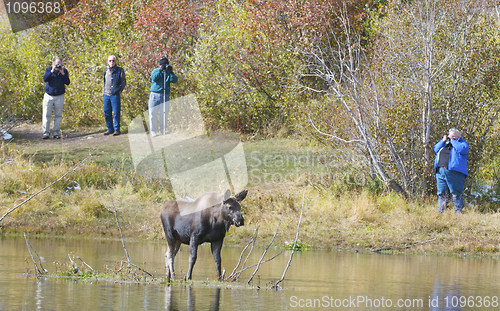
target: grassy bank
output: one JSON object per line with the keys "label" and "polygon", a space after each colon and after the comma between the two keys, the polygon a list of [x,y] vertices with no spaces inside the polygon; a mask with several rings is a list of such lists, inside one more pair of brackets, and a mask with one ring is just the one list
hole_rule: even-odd
{"label": "grassy bank", "polygon": [[[374,194],[366,180],[342,159],[349,157],[295,141],[275,140],[245,143],[245,149],[249,178],[249,194],[244,202],[245,227],[231,228],[226,242],[235,245],[245,245],[259,222],[259,234],[258,243],[263,246],[268,243],[276,230],[281,214],[285,213],[274,245],[284,247],[294,239],[302,204],[304,209],[299,238],[302,246],[312,248],[369,251],[382,248],[391,248],[385,252],[408,252],[442,254],[462,254],[482,256],[498,256],[500,248],[500,237],[497,229],[500,223],[500,213],[479,213],[471,205],[464,215],[456,215],[450,210],[442,214],[437,214],[436,201],[409,202],[393,194]],[[12,235],[25,233],[52,236],[75,236],[119,238],[119,232],[112,210],[116,208],[123,233],[126,239],[164,240],[159,214],[162,205],[174,196],[168,181],[145,179],[134,174],[129,157],[124,152],[113,161],[108,157],[93,156],[76,170],[5,217],[1,225],[0,234]],[[54,157],[49,161],[37,161],[43,151],[35,145],[13,143],[1,148],[2,160],[0,164],[0,216],[62,176],[80,160],[68,153],[63,157]]]}

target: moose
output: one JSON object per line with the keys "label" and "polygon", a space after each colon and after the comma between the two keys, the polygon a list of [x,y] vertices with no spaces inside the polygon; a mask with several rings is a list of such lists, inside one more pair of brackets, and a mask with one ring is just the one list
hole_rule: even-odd
{"label": "moose", "polygon": [[237,227],[244,226],[244,219],[241,213],[241,207],[239,202],[245,199],[248,191],[244,190],[232,196],[229,190],[223,195],[213,192],[206,193],[194,201],[186,199],[170,200],[161,211],[161,219],[168,247],[165,254],[166,272],[166,277],[169,282],[174,276],[174,259],[182,243],[189,245],[190,251],[188,272],[186,276],[188,280],[192,279],[192,271],[197,258],[197,252],[198,246],[206,242],[211,242],[211,251],[214,258],[218,280],[222,279],[221,272],[221,257],[220,253],[226,233],[233,224]]}

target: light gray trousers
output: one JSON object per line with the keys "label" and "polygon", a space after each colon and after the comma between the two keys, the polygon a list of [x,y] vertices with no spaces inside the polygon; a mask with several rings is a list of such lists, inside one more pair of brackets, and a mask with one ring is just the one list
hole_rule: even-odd
{"label": "light gray trousers", "polygon": [[50,134],[50,126],[52,114],[54,114],[54,121],[52,131],[53,135],[59,135],[60,125],[62,118],[62,114],[64,102],[64,94],[56,96],[52,96],[44,92],[43,107],[43,115],[42,128],[43,134]]}

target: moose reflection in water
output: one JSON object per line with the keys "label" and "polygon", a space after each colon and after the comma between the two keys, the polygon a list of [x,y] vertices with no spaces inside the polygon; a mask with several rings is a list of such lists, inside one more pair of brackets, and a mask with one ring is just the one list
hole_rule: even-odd
{"label": "moose reflection in water", "polygon": [[[195,308],[195,304],[194,289],[189,284],[187,287],[187,309],[182,306],[176,304],[179,300],[178,296],[174,295],[173,294],[173,287],[168,284],[165,288],[165,311],[171,311],[182,310],[182,309],[190,311],[196,310]],[[220,298],[221,288],[218,287],[214,288],[213,298],[210,310],[213,311],[219,311],[220,302]],[[178,299],[173,299],[174,296]]]}
{"label": "moose reflection in water", "polygon": [[182,243],[190,246],[189,265],[188,272],[186,278],[191,280],[193,267],[197,258],[197,250],[199,245],[206,242],[210,242],[212,254],[215,262],[217,277],[221,279],[221,257],[220,253],[226,233],[233,224],[237,227],[244,225],[244,219],[241,213],[241,207],[239,202],[245,199],[248,191],[244,190],[234,196],[230,196],[229,190],[223,195],[214,192],[206,193],[193,202],[185,199],[179,199],[168,202],[161,212],[161,218],[167,242],[168,248],[165,254],[166,272],[167,281],[174,277],[174,259]]}

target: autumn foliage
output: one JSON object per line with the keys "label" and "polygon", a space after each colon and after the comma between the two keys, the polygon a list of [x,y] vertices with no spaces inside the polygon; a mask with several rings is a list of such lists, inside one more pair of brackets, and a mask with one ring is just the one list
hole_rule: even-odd
{"label": "autumn foliage", "polygon": [[[298,107],[297,97],[292,95],[286,86],[294,80],[301,66],[297,49],[307,47],[312,41],[323,37],[336,26],[332,21],[340,1],[301,1],[297,0],[279,1],[250,0],[246,1],[184,0],[118,0],[100,1],[82,0],[62,17],[50,23],[28,31],[28,35],[41,46],[50,46],[48,51],[40,52],[39,57],[47,66],[55,55],[63,57],[74,81],[68,91],[68,100],[72,105],[75,117],[74,124],[100,122],[100,76],[104,68],[106,56],[113,54],[118,57],[120,66],[124,67],[129,77],[129,86],[124,97],[124,115],[132,118],[146,107],[150,74],[160,56],[167,56],[176,72],[181,78],[179,83],[174,89],[174,96],[196,93],[210,128],[223,127],[249,133],[280,127],[289,122],[294,110]],[[361,25],[365,16],[365,7],[370,1],[356,1],[348,4],[354,21]],[[28,118],[40,118],[33,108],[15,111]],[[43,85],[41,81],[33,97],[39,93]],[[16,56],[15,50],[10,52],[11,56]],[[10,37],[20,36],[5,33]],[[26,102],[28,106],[35,104]]]}
{"label": "autumn foliage", "polygon": [[[122,98],[122,116],[124,125],[147,109],[151,71],[157,66],[160,56],[167,56],[180,81],[172,89],[172,98],[190,94],[196,95],[207,128],[233,130],[246,135],[266,137],[276,135],[281,129],[292,129],[293,133],[322,138],[311,126],[311,119],[320,128],[347,141],[353,137],[353,126],[343,105],[329,95],[331,91],[323,78],[311,76],[305,54],[320,46],[335,50],[342,44],[347,29],[359,35],[358,46],[351,50],[361,51],[367,59],[351,68],[365,78],[371,75],[369,88],[379,91],[375,97],[380,102],[378,119],[386,124],[385,131],[396,141],[395,148],[413,172],[398,178],[408,184],[407,191],[415,193],[428,188],[416,185],[418,180],[429,178],[429,143],[442,134],[442,129],[451,123],[473,133],[474,159],[480,159],[482,152],[481,136],[489,134],[478,129],[493,128],[491,115],[496,115],[498,72],[498,33],[490,26],[494,18],[490,1],[484,1],[485,10],[469,19],[467,36],[462,36],[472,47],[450,44],[458,37],[451,34],[461,26],[450,16],[468,15],[464,7],[447,0],[394,1],[376,0],[343,1],[339,0],[236,0],[109,0],[103,1],[81,0],[78,5],[53,22],[19,33],[1,32],[0,100],[9,113],[31,119],[40,119],[43,90],[42,73],[54,56],[62,57],[73,81],[67,90],[65,112],[72,119],[63,118],[63,126],[77,126],[83,124],[102,124],[102,77],[108,55],[115,55],[127,74],[127,85]],[[431,60],[446,61],[446,66],[438,66],[441,76],[434,75],[432,94],[425,94],[417,89],[419,77],[410,82],[409,77],[419,74],[419,66],[412,68],[407,65],[421,57],[420,51],[427,51],[417,39],[422,32],[411,28],[412,19],[405,15],[414,5],[431,2],[440,11],[451,10],[445,23],[438,25],[431,50],[437,53]],[[424,105],[447,112],[443,114],[433,113],[423,128],[421,117]],[[366,131],[381,145],[387,142],[373,127]],[[326,65],[334,74],[345,70],[326,59]],[[393,167],[386,170],[397,177],[400,169]],[[390,163],[388,155],[381,152],[380,161]],[[369,111],[360,103],[360,114]],[[488,118],[483,118],[482,109],[488,109]],[[453,114],[465,115],[462,119],[453,118]],[[422,145],[426,146],[426,154],[421,154]],[[348,18],[338,18],[341,11]]]}

